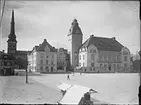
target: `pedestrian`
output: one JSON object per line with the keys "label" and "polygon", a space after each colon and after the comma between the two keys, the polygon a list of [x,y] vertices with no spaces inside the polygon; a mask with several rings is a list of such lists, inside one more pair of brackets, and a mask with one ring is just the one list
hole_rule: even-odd
{"label": "pedestrian", "polygon": [[67,80],[70,80],[69,74],[68,73]]}

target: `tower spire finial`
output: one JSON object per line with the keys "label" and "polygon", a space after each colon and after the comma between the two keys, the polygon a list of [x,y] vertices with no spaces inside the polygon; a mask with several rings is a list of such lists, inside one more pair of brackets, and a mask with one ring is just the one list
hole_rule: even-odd
{"label": "tower spire finial", "polygon": [[15,28],[14,15],[14,10],[12,10],[12,14],[11,25],[11,30],[10,34],[14,34],[15,36]]}

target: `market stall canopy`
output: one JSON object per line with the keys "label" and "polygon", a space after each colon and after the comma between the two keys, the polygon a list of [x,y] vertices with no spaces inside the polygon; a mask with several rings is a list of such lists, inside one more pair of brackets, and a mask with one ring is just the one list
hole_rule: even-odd
{"label": "market stall canopy", "polygon": [[90,88],[79,85],[75,85],[77,84],[74,85],[69,88],[64,96],[59,103],[62,104],[79,104],[79,103],[81,99],[84,95],[84,94],[88,92],[90,93],[94,92],[92,93],[98,93],[96,91]]}
{"label": "market stall canopy", "polygon": [[64,83],[62,83],[56,87],[58,87],[58,88],[64,91],[65,91],[71,87],[72,85]]}

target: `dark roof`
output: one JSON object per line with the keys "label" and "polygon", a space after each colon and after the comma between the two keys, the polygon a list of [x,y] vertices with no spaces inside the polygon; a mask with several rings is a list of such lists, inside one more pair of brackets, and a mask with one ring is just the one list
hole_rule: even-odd
{"label": "dark roof", "polygon": [[51,52],[56,52],[58,50],[54,48],[56,47],[52,47],[46,40],[45,38],[44,41],[37,49],[37,51],[45,51],[45,46],[46,48],[47,44]]}
{"label": "dark roof", "polygon": [[68,50],[63,48],[59,48],[58,51],[59,52],[63,52],[64,54],[68,54]]}
{"label": "dark roof", "polygon": [[87,47],[88,49],[89,45],[93,44],[94,45],[99,49],[97,50],[104,51],[121,51],[121,50],[124,46],[119,43],[115,38],[116,37],[112,38],[108,38],[100,37],[96,37],[93,35],[91,35],[89,39],[88,39],[81,45],[79,49],[85,47]]}
{"label": "dark roof", "polygon": [[72,23],[71,28],[69,30],[69,34],[67,35],[73,34],[82,35],[82,32],[76,19],[74,19]]}
{"label": "dark roof", "polygon": [[20,50],[16,51],[15,55],[16,54],[23,54],[25,55],[29,52],[27,51],[18,51]]}
{"label": "dark roof", "polygon": [[7,60],[14,60],[15,59],[13,55],[11,54],[4,53],[0,54],[0,59]]}

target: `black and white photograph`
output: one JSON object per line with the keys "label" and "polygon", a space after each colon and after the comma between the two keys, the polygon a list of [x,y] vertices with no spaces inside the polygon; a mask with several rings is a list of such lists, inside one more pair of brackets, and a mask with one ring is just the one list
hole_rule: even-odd
{"label": "black and white photograph", "polygon": [[140,61],[141,57],[140,42],[140,1],[101,1],[61,0],[57,1],[45,0],[0,0],[0,104],[47,104],[70,105],[98,105],[105,104],[128,105],[139,104],[140,92]]}

